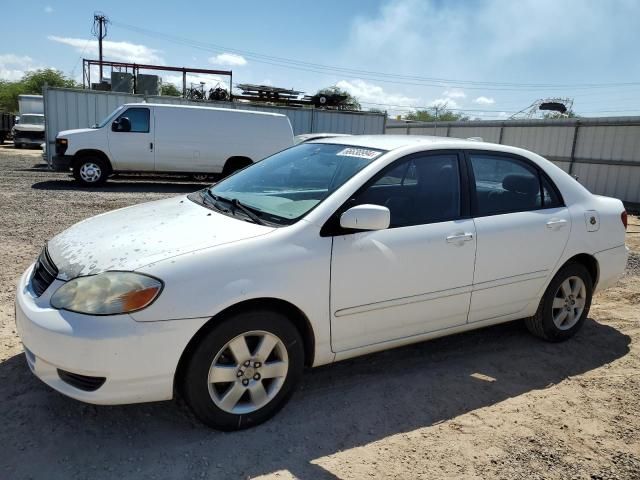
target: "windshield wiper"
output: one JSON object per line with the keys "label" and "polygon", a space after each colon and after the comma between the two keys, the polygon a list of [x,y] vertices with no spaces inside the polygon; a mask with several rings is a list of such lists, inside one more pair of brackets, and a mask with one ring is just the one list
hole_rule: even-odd
{"label": "windshield wiper", "polygon": [[240,202],[237,198],[229,199],[213,194],[208,188],[206,191],[206,195],[210,196],[216,202],[212,205],[222,211],[226,210],[221,208],[217,205],[217,201],[222,201],[230,203],[234,209],[238,209],[242,211],[250,220],[257,224],[262,225],[266,225],[266,223],[256,214],[252,208],[247,206]]}
{"label": "windshield wiper", "polygon": [[254,223],[261,225],[266,225],[266,223],[259,218],[250,207],[247,206],[242,203],[236,198],[230,200],[230,202],[234,207],[239,209],[243,211]]}

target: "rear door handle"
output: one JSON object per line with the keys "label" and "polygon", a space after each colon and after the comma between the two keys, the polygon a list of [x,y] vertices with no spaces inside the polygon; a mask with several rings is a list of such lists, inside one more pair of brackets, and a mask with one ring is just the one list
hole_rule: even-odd
{"label": "rear door handle", "polygon": [[555,228],[560,228],[566,225],[568,220],[564,219],[552,219],[546,223],[546,227],[550,229]]}
{"label": "rear door handle", "polygon": [[465,242],[473,240],[473,235],[474,234],[465,232],[466,233],[459,233],[447,236],[446,239],[447,243],[454,243]]}

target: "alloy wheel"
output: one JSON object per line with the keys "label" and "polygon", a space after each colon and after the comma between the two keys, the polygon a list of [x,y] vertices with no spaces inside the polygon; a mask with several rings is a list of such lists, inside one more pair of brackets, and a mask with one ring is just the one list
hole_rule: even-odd
{"label": "alloy wheel", "polygon": [[561,330],[569,330],[578,322],[584,310],[586,302],[586,287],[584,281],[579,277],[575,276],[571,276],[564,281],[558,289],[553,299],[552,310],[553,321],[556,327]]}
{"label": "alloy wheel", "polygon": [[258,410],[270,402],[280,391],[285,381],[289,367],[288,354],[285,346],[281,339],[271,333],[264,331],[249,331],[238,336],[226,343],[216,355],[209,370],[208,379],[209,393],[214,403],[223,411],[234,414],[247,414]]}

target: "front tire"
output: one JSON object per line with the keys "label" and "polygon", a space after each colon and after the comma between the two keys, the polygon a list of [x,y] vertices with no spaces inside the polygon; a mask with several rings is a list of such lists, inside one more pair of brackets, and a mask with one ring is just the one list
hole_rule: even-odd
{"label": "front tire", "polygon": [[73,176],[79,184],[86,187],[90,187],[103,185],[106,181],[109,173],[107,164],[101,158],[89,156],[81,158],[75,162],[73,169]]}
{"label": "front tire", "polygon": [[566,340],[574,335],[582,326],[589,312],[593,291],[593,282],[588,271],[583,265],[576,263],[570,263],[561,268],[550,283],[544,295],[534,316],[525,320],[525,324],[531,333],[538,337],[551,342],[558,342]]}
{"label": "front tire", "polygon": [[303,342],[297,329],[285,315],[272,310],[254,309],[233,315],[211,329],[199,342],[188,359],[181,380],[181,392],[188,406],[201,421],[211,427],[227,431],[244,429],[264,422],[276,414],[285,404],[293,393],[302,375],[304,363],[304,353]]}

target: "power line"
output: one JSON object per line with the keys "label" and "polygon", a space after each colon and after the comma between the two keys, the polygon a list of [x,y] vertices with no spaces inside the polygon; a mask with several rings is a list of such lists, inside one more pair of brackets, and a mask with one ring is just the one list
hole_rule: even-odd
{"label": "power line", "polygon": [[457,87],[475,90],[518,91],[532,91],[560,89],[574,89],[583,90],[609,88],[632,87],[640,86],[640,82],[599,83],[575,84],[535,84],[500,82],[491,82],[468,80],[462,80],[394,74],[319,64],[258,53],[215,44],[206,43],[130,25],[124,23],[112,21],[113,25],[149,36],[163,39],[167,41],[185,45],[202,50],[216,53],[227,52],[245,56],[257,62],[283,68],[305,71],[327,75],[345,74],[365,77],[379,82],[393,84],[453,88]]}

